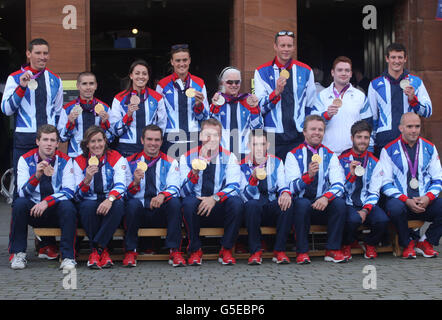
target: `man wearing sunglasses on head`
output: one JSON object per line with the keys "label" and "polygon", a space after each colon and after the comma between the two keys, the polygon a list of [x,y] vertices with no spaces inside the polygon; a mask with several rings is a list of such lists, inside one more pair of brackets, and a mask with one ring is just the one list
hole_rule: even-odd
{"label": "man wearing sunglasses on head", "polygon": [[177,158],[191,148],[196,147],[198,143],[198,134],[200,127],[200,122],[208,117],[209,104],[207,98],[207,94],[204,81],[200,78],[190,74],[189,69],[191,61],[189,46],[186,44],[179,44],[171,46],[171,57],[170,62],[173,69],[172,74],[160,80],[155,90],[163,95],[165,103],[167,115],[167,123],[165,131],[165,140],[162,147],[162,151],[172,157]]}
{"label": "man wearing sunglasses on head", "polygon": [[295,50],[294,43],[294,32],[282,30],[275,35],[274,49],[276,54],[275,58],[257,68],[254,75],[255,93],[259,100],[259,104],[264,120],[264,128],[269,132],[275,132],[275,154],[279,157],[284,160],[288,152],[298,145],[303,142],[304,138],[302,133],[304,120],[307,115],[311,113],[319,113],[319,111],[312,109],[316,93],[313,71],[309,66],[291,58]]}

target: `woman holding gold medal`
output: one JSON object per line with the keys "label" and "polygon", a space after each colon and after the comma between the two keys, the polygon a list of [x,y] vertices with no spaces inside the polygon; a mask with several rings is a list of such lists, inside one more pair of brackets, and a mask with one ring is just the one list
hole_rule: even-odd
{"label": "woman holding gold medal", "polygon": [[75,198],[78,202],[78,208],[81,224],[86,231],[92,252],[89,257],[87,266],[91,268],[102,268],[111,267],[113,263],[109,256],[106,246],[112,238],[115,231],[119,225],[124,213],[124,204],[121,198],[126,189],[126,181],[125,177],[127,165],[127,160],[117,152],[108,148],[108,142],[105,134],[102,128],[95,126],[91,126],[85,133],[81,146],[83,153],[74,160],[74,168],[75,182],[77,186],[75,194]]}
{"label": "woman holding gold medal", "polygon": [[126,157],[143,150],[141,142],[143,128],[147,125],[152,124],[158,125],[163,131],[166,126],[167,117],[163,97],[155,91],[148,87],[149,75],[149,65],[143,60],[137,60],[130,66],[129,73],[129,82],[127,88],[115,96],[110,114],[110,119],[111,127],[114,133],[120,139],[115,149]]}
{"label": "woman holding gold medal", "polygon": [[241,71],[233,67],[226,67],[221,73],[219,77],[220,83],[220,91],[214,94],[210,110],[210,117],[217,119],[223,125],[222,134],[222,139],[221,143],[222,147],[234,153],[238,159],[242,159],[249,151],[247,147],[247,141],[250,130],[262,128],[263,124],[263,120],[258,105],[258,98],[253,94],[246,93],[242,94],[239,93],[241,85]]}

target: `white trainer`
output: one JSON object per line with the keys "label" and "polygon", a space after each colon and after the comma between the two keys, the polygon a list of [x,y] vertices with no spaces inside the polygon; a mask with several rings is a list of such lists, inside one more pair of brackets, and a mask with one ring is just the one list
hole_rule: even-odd
{"label": "white trainer", "polygon": [[11,268],[14,269],[23,269],[26,267],[27,263],[26,257],[26,253],[22,252],[20,252],[12,255],[12,259],[10,260]]}
{"label": "white trainer", "polygon": [[65,258],[62,262],[59,269],[68,270],[72,270],[76,268],[76,264],[75,260],[67,258]]}

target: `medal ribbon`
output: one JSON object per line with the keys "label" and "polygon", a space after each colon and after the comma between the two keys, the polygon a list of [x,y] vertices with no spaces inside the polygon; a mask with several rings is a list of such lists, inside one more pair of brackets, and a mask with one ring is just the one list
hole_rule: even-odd
{"label": "medal ribbon", "polygon": [[412,178],[416,179],[416,175],[418,167],[419,146],[419,139],[417,142],[415,157],[413,165],[412,163],[405,145],[401,138],[402,149],[403,148],[408,164],[409,167],[411,172]]}
{"label": "medal ribbon", "polygon": [[251,95],[248,93],[239,94],[237,97],[222,93],[221,94],[225,99],[228,103],[234,103],[240,101],[249,96]]}
{"label": "medal ribbon", "polygon": [[[151,162],[147,164],[148,168],[150,168],[154,166],[158,161],[161,157],[159,154],[158,156],[151,160]],[[140,159],[136,161],[138,162],[137,163],[141,161],[141,159]],[[145,160],[146,162],[146,159]]]}
{"label": "medal ribbon", "polygon": [[42,70],[38,72],[34,75],[31,70],[26,70],[25,68],[30,66],[29,64],[27,65],[25,65],[21,67],[21,69],[23,72],[27,72],[30,71],[32,75],[31,78],[31,79],[35,79],[39,77],[46,69],[45,67],[43,70]]}
{"label": "medal ribbon", "polygon": [[94,108],[98,103],[98,101],[94,98],[93,98],[90,109],[85,107],[89,104],[83,105],[82,104],[80,100],[80,98],[79,96],[76,100],[76,105],[79,105],[83,110],[84,111],[92,113],[94,112]]}
{"label": "medal ribbon", "polygon": [[348,89],[350,87],[350,83],[349,83],[339,92],[337,91],[333,85],[333,91],[335,98],[340,98],[342,100],[345,93]]}
{"label": "medal ribbon", "polygon": [[185,92],[188,88],[189,90],[190,84],[190,74],[188,74],[184,83],[184,90],[182,90],[178,84],[174,80],[173,83],[174,87],[179,91],[183,91]]}
{"label": "medal ribbon", "polygon": [[[146,88],[145,91],[143,95],[143,99],[140,101],[140,105],[143,101],[144,103],[147,100],[148,94],[147,89]],[[135,96],[133,95],[138,95],[138,92],[136,90],[132,90],[130,94],[130,97]],[[130,98],[128,100],[128,105],[130,102]]]}
{"label": "medal ribbon", "polygon": [[318,154],[318,150],[320,146],[319,144],[318,149],[316,149],[312,146],[310,145],[306,142],[304,142],[305,146],[314,154]]}

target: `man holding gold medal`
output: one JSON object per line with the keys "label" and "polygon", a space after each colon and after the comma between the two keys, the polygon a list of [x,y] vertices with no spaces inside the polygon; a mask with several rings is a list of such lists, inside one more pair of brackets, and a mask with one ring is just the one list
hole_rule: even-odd
{"label": "man holding gold medal", "polygon": [[296,236],[297,264],[311,263],[308,254],[308,236],[310,228],[310,219],[315,224],[327,224],[328,241],[326,246],[325,261],[344,262],[345,258],[341,250],[342,238],[346,215],[346,208],[345,201],[341,198],[344,190],[345,177],[343,169],[336,155],[329,149],[321,143],[324,135],[325,127],[325,121],[323,117],[318,115],[308,115],[304,124],[304,130],[305,142],[287,154],[285,165],[286,180],[291,192],[295,196],[294,211],[294,224]]}
{"label": "man holding gold medal", "polygon": [[[416,252],[426,257],[436,257],[439,253],[432,248],[439,245],[439,240],[442,235],[442,199],[438,198],[440,192],[442,188],[442,170],[439,155],[433,143],[419,136],[421,128],[421,118],[413,112],[403,114],[401,118],[399,127],[400,137],[391,142],[382,150],[380,159],[384,172],[384,179],[382,191],[387,197],[385,208],[388,215],[398,231],[399,245],[404,247],[402,258],[416,258]],[[431,224],[425,233],[418,241],[412,240],[407,220],[419,220],[430,221]]]}
{"label": "man holding gold medal", "polygon": [[188,252],[190,256],[188,260],[189,265],[201,265],[203,253],[201,249],[201,242],[199,236],[201,225],[211,227],[224,226],[224,233],[221,243],[221,248],[218,261],[224,265],[236,264],[236,260],[232,255],[232,250],[238,234],[242,218],[243,202],[239,195],[239,191],[241,175],[237,157],[221,146],[222,125],[218,120],[211,118],[202,122],[201,127],[200,139],[202,143],[199,147],[193,149],[180,157],[181,192],[184,221],[188,236]]}
{"label": "man holding gold medal", "polygon": [[373,259],[377,257],[376,248],[387,230],[389,220],[384,211],[377,205],[379,198],[383,180],[383,176],[382,166],[374,156],[368,149],[372,130],[370,124],[363,120],[354,123],[351,127],[351,140],[353,144],[352,148],[342,153],[339,157],[340,162],[346,176],[345,191],[345,196],[347,207],[347,214],[342,251],[347,260],[351,260],[351,245],[356,241],[357,231],[358,227],[362,224],[369,225],[371,230],[365,239],[363,246],[365,253],[364,257],[368,259]]}
{"label": "man holding gold medal", "polygon": [[250,152],[248,156],[242,160],[240,165],[242,174],[241,191],[242,196],[245,202],[244,207],[244,213],[248,234],[250,255],[248,264],[262,264],[261,235],[260,229],[261,225],[276,225],[277,233],[274,248],[274,254],[273,261],[279,264],[289,263],[290,259],[286,256],[285,251],[287,238],[291,228],[293,219],[293,207],[291,194],[286,184],[284,165],[282,160],[268,153],[267,154],[270,144],[267,140],[267,133],[259,129],[250,131],[249,140],[249,146]]}
{"label": "man holding gold medal", "polygon": [[61,141],[64,142],[69,141],[68,150],[68,156],[74,158],[82,153],[80,146],[84,133],[90,126],[95,125],[100,126],[106,133],[107,139],[111,142],[113,138],[112,133],[110,129],[109,114],[110,109],[108,105],[94,96],[97,86],[96,76],[91,72],[81,72],[77,78],[77,87],[79,91],[79,97],[63,106],[58,125]]}
{"label": "man holding gold medal", "polygon": [[177,159],[183,154],[198,145],[198,134],[200,127],[200,122],[208,117],[209,113],[209,104],[207,98],[206,86],[202,79],[194,75],[190,74],[189,70],[191,61],[190,52],[188,44],[176,44],[171,47],[171,56],[170,63],[173,69],[172,74],[160,80],[157,86],[156,91],[164,97],[167,115],[167,123],[165,131],[165,140],[162,147],[163,152]]}
{"label": "man holding gold medal", "polygon": [[[74,194],[75,186],[72,161],[68,156],[57,150],[59,142],[59,135],[57,129],[51,125],[44,125],[38,128],[36,143],[39,147],[29,151],[20,158],[18,165],[18,190],[19,196],[14,202],[12,210],[9,248],[11,268],[16,269],[26,268],[27,226],[29,224],[35,227],[61,227],[60,249],[63,261],[60,268],[74,269],[76,264],[74,254],[74,242],[77,224],[77,211],[71,200]],[[56,259],[58,255],[56,246],[55,237],[42,237],[38,254],[39,258]]]}
{"label": "man holding gold medal", "polygon": [[291,59],[295,49],[294,42],[294,33],[291,31],[282,30],[275,35],[274,49],[276,56],[273,60],[266,63],[257,68],[254,75],[255,93],[259,100],[259,106],[264,119],[264,128],[269,133],[275,133],[275,155],[284,160],[288,152],[300,144],[304,139],[303,134],[303,125],[306,115],[320,113],[313,108],[316,92],[316,88],[312,69],[307,65],[293,59]]}
{"label": "man holding gold medal", "polygon": [[157,126],[152,124],[143,128],[142,139],[143,151],[127,158],[129,166],[126,172],[126,180],[128,187],[125,215],[125,246],[126,253],[123,262],[124,267],[136,267],[138,230],[143,225],[150,227],[167,227],[167,234],[165,246],[170,249],[170,256],[169,263],[175,267],[185,266],[186,262],[180,251],[181,241],[181,226],[182,222],[181,205],[179,190],[180,176],[178,162],[160,151],[163,140],[163,131]]}
{"label": "man holding gold medal", "polygon": [[407,55],[406,48],[401,44],[393,43],[386,48],[386,60],[388,67],[381,76],[372,80],[369,86],[367,97],[372,111],[375,135],[375,155],[378,156],[384,146],[398,137],[400,133],[398,129],[401,117],[404,113],[413,112],[423,117],[427,118],[432,115],[432,104],[427,91],[421,78],[409,73],[405,68],[405,64],[407,61]]}
{"label": "man holding gold medal", "polygon": [[[62,82],[59,76],[55,74],[46,68],[50,58],[48,42],[43,39],[33,39],[29,44],[25,55],[30,63],[10,75],[7,80],[2,100],[1,107],[2,112],[8,116],[15,116],[13,143],[13,159],[14,175],[16,176],[18,160],[23,154],[36,147],[35,143],[37,129],[44,124],[51,124],[57,127],[57,123],[63,103],[63,93]],[[16,187],[14,198],[18,192]]]}

